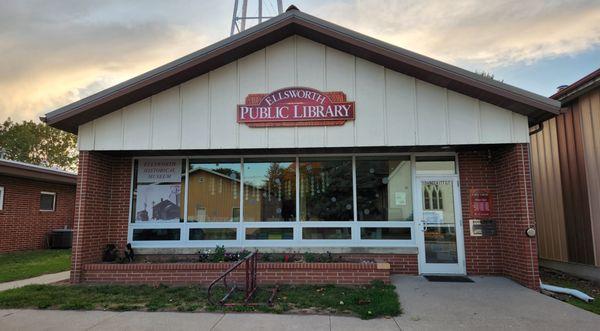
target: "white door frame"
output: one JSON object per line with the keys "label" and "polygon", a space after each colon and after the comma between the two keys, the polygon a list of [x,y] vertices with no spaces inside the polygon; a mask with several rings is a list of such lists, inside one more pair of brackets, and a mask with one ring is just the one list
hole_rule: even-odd
{"label": "white door frame", "polygon": [[[418,250],[419,274],[442,274],[465,275],[466,271],[462,213],[460,188],[458,175],[416,175],[416,184],[414,197],[415,219],[415,229],[416,241]],[[423,204],[422,185],[422,181],[452,181],[453,185],[455,220],[455,224],[457,251],[458,263],[454,264],[432,263],[426,263],[425,254],[424,229]]]}

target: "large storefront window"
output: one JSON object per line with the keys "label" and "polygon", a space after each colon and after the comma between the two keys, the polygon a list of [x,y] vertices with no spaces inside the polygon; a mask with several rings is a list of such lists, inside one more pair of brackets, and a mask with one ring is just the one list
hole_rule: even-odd
{"label": "large storefront window", "polygon": [[240,217],[240,190],[241,166],[239,158],[229,160],[190,160],[189,170],[187,222],[238,222]]}
{"label": "large storefront window", "polygon": [[348,157],[346,158],[300,158],[299,168],[300,174],[300,217],[301,221],[349,221],[353,220],[353,193],[352,170],[352,159]]}
{"label": "large storefront window", "polygon": [[296,220],[296,167],[295,158],[274,159],[272,158],[268,160],[262,159],[244,159],[244,192],[243,205],[244,221],[249,222],[291,222]]}
{"label": "large storefront window", "polygon": [[[134,160],[131,211],[130,240],[144,247],[154,247],[157,243],[164,242],[163,247],[214,247],[215,243],[238,247],[266,246],[277,247],[322,245],[322,240],[333,246],[415,246],[413,214],[414,197],[413,182],[420,175],[455,175],[457,170],[454,156],[358,155],[327,157],[315,156],[203,158],[142,158]],[[438,213],[451,202],[443,191],[435,187],[428,188],[417,197],[423,200],[423,213]]]}
{"label": "large storefront window", "polygon": [[413,221],[411,161],[409,157],[356,157],[357,217],[359,221]]}

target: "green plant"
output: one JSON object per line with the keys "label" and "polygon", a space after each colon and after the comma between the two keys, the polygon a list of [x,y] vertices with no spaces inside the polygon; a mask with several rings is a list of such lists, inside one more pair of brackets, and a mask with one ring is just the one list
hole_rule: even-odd
{"label": "green plant", "polygon": [[217,245],[209,260],[211,261],[209,262],[224,262],[225,260],[226,250],[223,244],[222,246]]}
{"label": "green plant", "polygon": [[303,255],[304,261],[308,263],[316,262],[317,260],[317,256],[313,253],[309,252],[305,252]]}

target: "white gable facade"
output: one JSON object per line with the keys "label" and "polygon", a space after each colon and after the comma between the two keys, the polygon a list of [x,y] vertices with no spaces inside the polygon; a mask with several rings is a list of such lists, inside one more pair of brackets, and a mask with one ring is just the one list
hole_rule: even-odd
{"label": "white gable facade", "polygon": [[[292,36],[229,64],[109,114],[79,126],[79,149],[85,151],[119,150],[189,150],[342,147],[433,146],[486,144],[529,143],[527,117],[479,100],[408,76],[368,61],[298,36]],[[236,106],[243,103],[248,94],[265,93],[291,86],[308,87],[323,91],[343,91],[356,106],[356,119],[341,126],[252,128],[236,122]]]}

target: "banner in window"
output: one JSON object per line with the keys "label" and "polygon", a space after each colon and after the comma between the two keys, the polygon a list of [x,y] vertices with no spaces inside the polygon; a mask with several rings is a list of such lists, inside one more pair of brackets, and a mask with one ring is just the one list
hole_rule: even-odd
{"label": "banner in window", "polygon": [[181,164],[181,159],[140,159],[138,166],[137,183],[159,183],[180,182],[182,169]]}

